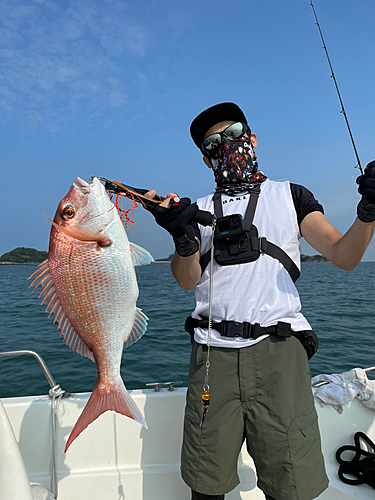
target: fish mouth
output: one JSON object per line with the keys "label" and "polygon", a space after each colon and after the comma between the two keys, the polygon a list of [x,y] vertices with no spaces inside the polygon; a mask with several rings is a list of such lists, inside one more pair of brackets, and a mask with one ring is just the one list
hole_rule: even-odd
{"label": "fish mouth", "polygon": [[90,193],[92,189],[92,184],[87,183],[87,182],[82,179],[78,177],[77,177],[73,183],[76,188],[84,195],[86,195]]}
{"label": "fish mouth", "polygon": [[[89,183],[82,179],[77,177],[74,182],[75,187],[82,195],[97,194],[104,192],[104,187],[96,176],[89,179]],[[101,212],[83,221],[80,225],[84,225],[89,223],[96,219],[102,219],[112,210],[113,206],[108,199],[109,206],[108,209]],[[112,213],[107,219],[101,221],[104,227],[105,227],[111,222],[112,218]]]}

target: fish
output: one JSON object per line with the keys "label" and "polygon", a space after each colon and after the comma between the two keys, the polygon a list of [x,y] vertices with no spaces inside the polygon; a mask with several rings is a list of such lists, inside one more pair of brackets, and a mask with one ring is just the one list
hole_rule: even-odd
{"label": "fish", "polygon": [[81,355],[96,363],[98,374],[96,384],[88,401],[72,430],[66,443],[65,452],[77,437],[96,419],[106,411],[111,410],[133,419],[148,428],[143,415],[129,394],[121,377],[120,368],[123,349],[128,347],[138,340],[146,331],[148,318],[136,305],[139,292],[134,266],[148,264],[153,260],[149,252],[128,240],[126,232],[115,207],[110,200],[98,178],[92,178],[90,184],[77,176],[66,195],[60,202],[53,220],[50,235],[48,257],[29,278],[34,278],[30,286],[33,290],[42,287],[39,297],[46,306],[46,312],[53,315],[66,345]]}

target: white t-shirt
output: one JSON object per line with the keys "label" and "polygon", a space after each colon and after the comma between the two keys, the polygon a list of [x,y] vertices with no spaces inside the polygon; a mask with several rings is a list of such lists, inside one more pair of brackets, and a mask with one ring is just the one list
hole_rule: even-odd
{"label": "white t-shirt", "polygon": [[[221,266],[214,261],[213,274],[212,321],[217,322],[227,320],[242,322],[257,323],[264,327],[275,325],[279,322],[289,323],[293,331],[310,330],[311,326],[300,312],[301,306],[298,292],[288,272],[278,260],[262,253],[256,261],[237,265]],[[264,237],[284,250],[300,269],[299,240],[300,234],[289,182],[277,182],[266,180],[262,184],[253,223],[258,229],[259,237]],[[192,315],[195,318],[209,315],[209,264],[205,270],[196,288],[196,307]],[[238,337],[230,338],[222,336],[212,328],[210,346],[236,348],[253,345],[269,335],[264,335],[255,340]],[[229,196],[222,194],[223,216],[235,213],[245,215],[250,195]],[[201,237],[201,256],[211,247],[212,227],[199,226]],[[204,198],[197,200],[198,208],[214,213],[212,193]],[[207,343],[207,329],[196,328],[194,338],[197,343]]]}

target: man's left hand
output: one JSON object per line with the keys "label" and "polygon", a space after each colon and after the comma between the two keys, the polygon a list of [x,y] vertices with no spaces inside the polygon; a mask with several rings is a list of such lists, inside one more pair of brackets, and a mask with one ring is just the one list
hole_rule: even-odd
{"label": "man's left hand", "polygon": [[359,219],[363,222],[367,223],[375,221],[375,160],[367,165],[364,171],[364,174],[358,177],[356,181],[359,186],[358,189],[359,193],[363,196],[357,207],[357,214]]}

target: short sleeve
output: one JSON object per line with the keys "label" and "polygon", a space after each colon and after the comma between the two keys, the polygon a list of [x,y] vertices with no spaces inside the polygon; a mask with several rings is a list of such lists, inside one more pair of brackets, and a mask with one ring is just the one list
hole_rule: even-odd
{"label": "short sleeve", "polygon": [[291,183],[290,185],[292,197],[297,215],[298,224],[300,225],[302,221],[309,213],[317,211],[324,214],[324,210],[321,204],[317,201],[312,193],[307,189],[303,186]]}

